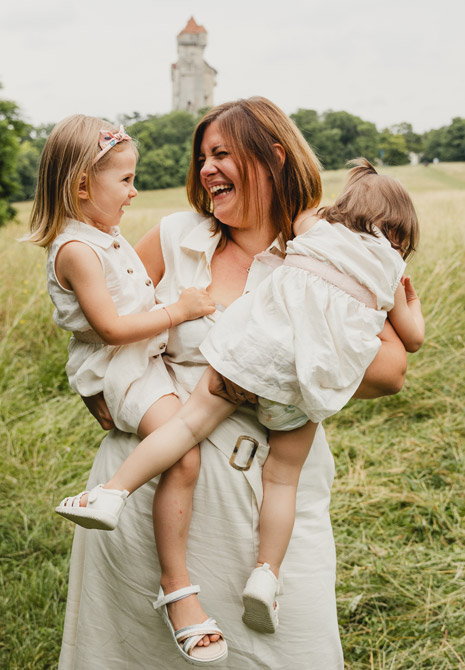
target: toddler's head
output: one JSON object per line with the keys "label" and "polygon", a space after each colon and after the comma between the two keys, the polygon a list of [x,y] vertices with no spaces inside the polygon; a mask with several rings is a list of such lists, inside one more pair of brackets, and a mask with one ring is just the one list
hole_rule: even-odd
{"label": "toddler's head", "polygon": [[367,159],[359,158],[351,162],[352,168],[349,172],[345,188],[332,206],[321,208],[318,213],[331,223],[342,223],[353,231],[375,234],[377,228],[390,242],[392,247],[399,251],[405,260],[417,249],[419,238],[419,225],[413,204],[406,190],[398,180],[385,175],[380,175]]}
{"label": "toddler's head", "polygon": [[[135,145],[129,136],[125,135],[122,128],[118,129],[102,119],[81,115],[74,115],[63,120],[54,127],[46,142],[41,156],[36,194],[31,215],[31,233],[29,240],[47,249],[61,231],[67,218],[83,220],[82,203],[79,193],[83,186],[87,191],[89,199],[92,202],[92,187],[96,177],[110,165],[113,153],[125,150],[128,141],[137,156],[137,151]],[[101,133],[103,129],[109,133],[105,135]]]}

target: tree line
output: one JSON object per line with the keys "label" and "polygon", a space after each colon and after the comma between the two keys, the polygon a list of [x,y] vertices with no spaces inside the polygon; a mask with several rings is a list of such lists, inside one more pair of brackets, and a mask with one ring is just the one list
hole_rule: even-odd
{"label": "tree line", "polygon": [[[378,132],[376,125],[344,111],[327,111],[320,114],[314,110],[300,109],[290,116],[315,151],[325,169],[343,168],[349,159],[363,155],[373,162],[380,162],[386,165],[409,164],[412,153],[422,161],[428,162],[438,159],[442,161],[465,161],[465,119],[457,117],[447,126],[421,134],[415,133],[410,123],[401,123]],[[175,111],[168,114],[143,117],[137,113],[121,117],[118,121],[124,124],[128,133],[137,140],[140,156],[137,171],[137,187],[141,190],[160,189],[184,185],[189,164],[193,131],[201,115],[196,117],[187,112]],[[11,202],[31,199],[34,195],[40,154],[53,124],[35,127],[22,120],[19,108],[14,102],[0,99],[0,226],[15,215]]]}

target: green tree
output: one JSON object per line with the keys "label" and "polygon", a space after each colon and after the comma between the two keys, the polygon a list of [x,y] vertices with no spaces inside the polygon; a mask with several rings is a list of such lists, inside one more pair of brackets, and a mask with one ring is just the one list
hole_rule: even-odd
{"label": "green tree", "polygon": [[31,200],[34,196],[37,180],[38,171],[40,156],[40,150],[37,142],[30,139],[26,139],[20,144],[17,162],[17,172],[19,184],[18,192],[16,196],[17,200]]}
{"label": "green tree", "polygon": [[445,161],[465,161],[465,119],[457,117],[452,120],[451,125],[445,128],[443,136],[444,145],[443,146],[440,158]]}
{"label": "green tree", "polygon": [[400,135],[404,137],[406,144],[408,152],[419,153],[423,152],[423,137],[413,131],[412,124],[405,122],[401,122],[403,123],[396,124],[390,127],[389,130],[392,134],[396,135]]}
{"label": "green tree", "polygon": [[401,134],[393,134],[389,129],[385,129],[381,134],[380,139],[380,153],[383,163],[387,165],[404,165],[410,163],[410,158],[405,137]]}
{"label": "green tree", "polygon": [[362,156],[373,162],[378,157],[379,151],[379,134],[375,124],[364,120],[345,111],[335,111],[329,110],[323,114],[323,121],[325,128],[336,129],[340,132],[340,142],[342,146],[341,152],[337,157],[339,163],[341,167],[350,160],[357,157]]}
{"label": "green tree", "polygon": [[25,130],[26,125],[20,118],[20,111],[18,106],[14,102],[3,99],[0,99],[0,225],[2,225],[14,217],[15,211],[10,203],[17,194],[19,190],[19,186],[17,172],[17,160],[20,148],[20,139]]}

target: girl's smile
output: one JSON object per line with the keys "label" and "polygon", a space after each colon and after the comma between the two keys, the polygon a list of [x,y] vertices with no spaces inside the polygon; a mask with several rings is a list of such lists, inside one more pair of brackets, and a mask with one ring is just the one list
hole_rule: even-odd
{"label": "girl's smile", "polygon": [[92,200],[91,200],[87,189],[84,185],[79,192],[79,196],[82,200],[81,207],[87,223],[106,232],[118,225],[124,212],[123,207],[129,206],[132,200],[138,193],[134,185],[136,162],[136,155],[131,145],[121,145],[111,150],[111,155],[108,162],[102,170],[97,173],[91,184]]}

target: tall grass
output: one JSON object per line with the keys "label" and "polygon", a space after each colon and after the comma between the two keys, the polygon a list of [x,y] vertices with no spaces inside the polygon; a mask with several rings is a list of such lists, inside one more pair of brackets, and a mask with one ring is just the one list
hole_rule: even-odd
{"label": "tall grass", "polygon": [[[353,401],[344,411],[327,422],[327,433],[336,458],[337,477],[333,491],[332,514],[338,554],[337,592],[341,633],[348,670],[465,669],[465,549],[463,521],[465,514],[464,416],[465,354],[465,164],[391,168],[413,195],[422,226],[422,247],[408,269],[421,296],[427,323],[427,339],[420,353],[410,357],[408,379],[402,394],[373,401]],[[78,398],[70,393],[64,372],[67,336],[53,325],[51,305],[45,290],[45,256],[42,250],[15,241],[26,232],[29,204],[21,203],[17,221],[0,231],[0,437],[4,454],[0,477],[0,555],[1,565],[0,622],[0,666],[13,670],[39,670],[56,667],[63,621],[72,526],[57,523],[49,510],[62,494],[82,486],[103,433]],[[167,212],[188,208],[182,188],[166,191],[140,194],[125,216],[123,232],[133,243]],[[324,180],[325,202],[330,201],[342,186],[343,172],[326,172]]]}

